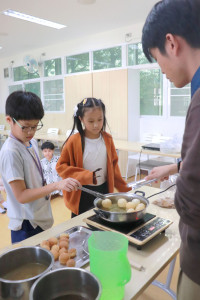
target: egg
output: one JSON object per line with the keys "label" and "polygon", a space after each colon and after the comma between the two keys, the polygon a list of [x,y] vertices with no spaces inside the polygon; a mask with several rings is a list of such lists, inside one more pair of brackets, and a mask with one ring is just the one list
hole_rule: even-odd
{"label": "egg", "polygon": [[117,201],[118,207],[122,208],[126,208],[127,200],[123,198],[118,199],[118,203]]}

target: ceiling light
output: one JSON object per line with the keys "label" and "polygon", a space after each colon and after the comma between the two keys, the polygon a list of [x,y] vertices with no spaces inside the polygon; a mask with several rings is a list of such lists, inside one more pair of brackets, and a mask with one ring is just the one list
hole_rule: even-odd
{"label": "ceiling light", "polygon": [[28,21],[42,25],[58,29],[61,29],[67,26],[65,25],[63,25],[46,20],[42,19],[29,15],[24,14],[10,9],[3,11],[3,14],[9,16],[17,18]]}

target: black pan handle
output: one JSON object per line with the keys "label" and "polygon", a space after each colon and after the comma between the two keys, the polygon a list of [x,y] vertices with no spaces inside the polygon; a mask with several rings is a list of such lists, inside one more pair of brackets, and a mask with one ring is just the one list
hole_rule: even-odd
{"label": "black pan handle", "polygon": [[93,209],[96,214],[101,218],[108,219],[108,216],[101,211],[99,210]]}
{"label": "black pan handle", "polygon": [[145,192],[141,191],[136,191],[133,193],[137,194],[141,194],[144,198],[145,196]]}

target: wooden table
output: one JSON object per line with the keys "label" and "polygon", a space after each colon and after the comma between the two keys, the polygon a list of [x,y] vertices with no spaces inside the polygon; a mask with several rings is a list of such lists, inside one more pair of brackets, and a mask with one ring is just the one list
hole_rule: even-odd
{"label": "wooden table", "polygon": [[121,151],[127,151],[139,153],[153,155],[160,156],[164,156],[168,157],[177,158],[181,157],[181,154],[179,153],[166,153],[159,151],[144,149],[142,147],[145,143],[138,142],[134,142],[122,140],[118,140],[114,139],[114,143],[117,150],[118,149]]}
{"label": "wooden table", "polygon": [[[136,299],[152,282],[171,261],[175,258],[179,251],[180,243],[180,239],[178,227],[179,218],[175,209],[171,209],[161,208],[152,204],[153,200],[159,197],[159,194],[149,199],[151,204],[147,207],[147,211],[160,217],[172,220],[173,224],[168,228],[166,230],[165,234],[160,234],[142,247],[142,250],[138,250],[133,246],[129,244],[128,253],[128,257],[130,261],[143,265],[145,269],[144,271],[139,271],[132,267],[132,276],[130,281],[125,288],[125,300]],[[93,210],[91,210],[79,216],[58,225],[24,241],[19,244],[25,246],[31,246],[40,244],[41,241],[57,235],[68,229],[78,225],[87,226],[82,220],[87,217],[93,214]],[[148,196],[158,192],[158,189],[147,186],[139,189],[145,191],[147,197]],[[14,247],[14,245],[0,250],[0,252],[4,252],[4,251]],[[89,265],[84,267],[89,270]]]}

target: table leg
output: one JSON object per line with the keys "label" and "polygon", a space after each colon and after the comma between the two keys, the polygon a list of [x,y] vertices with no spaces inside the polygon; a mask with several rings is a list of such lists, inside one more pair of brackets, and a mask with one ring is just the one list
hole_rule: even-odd
{"label": "table leg", "polygon": [[174,300],[178,299],[176,297],[176,293],[170,289],[170,286],[172,278],[175,265],[176,260],[176,256],[171,262],[169,268],[168,274],[167,276],[166,283],[164,283],[164,284],[156,280],[153,281],[152,284],[160,288],[170,295],[171,296],[173,300]]}

